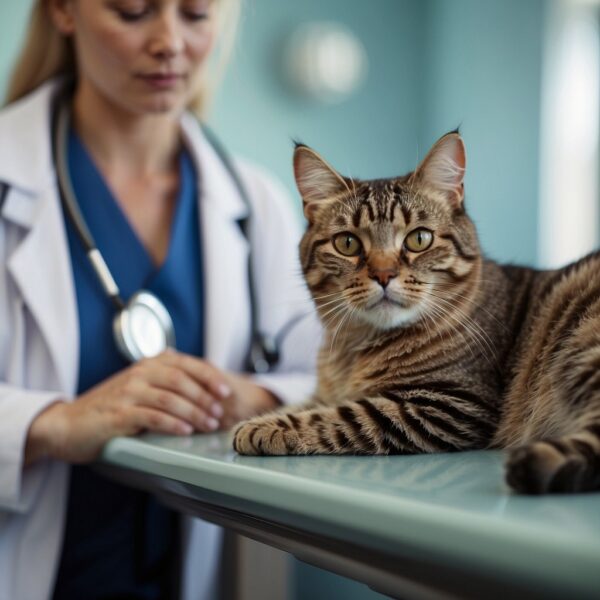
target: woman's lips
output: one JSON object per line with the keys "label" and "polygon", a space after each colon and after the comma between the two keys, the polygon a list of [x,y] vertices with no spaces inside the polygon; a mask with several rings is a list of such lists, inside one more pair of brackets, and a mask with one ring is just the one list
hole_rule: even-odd
{"label": "woman's lips", "polygon": [[153,74],[144,74],[137,76],[150,86],[156,89],[168,89],[176,86],[183,77],[181,74],[169,73],[166,74],[157,73]]}

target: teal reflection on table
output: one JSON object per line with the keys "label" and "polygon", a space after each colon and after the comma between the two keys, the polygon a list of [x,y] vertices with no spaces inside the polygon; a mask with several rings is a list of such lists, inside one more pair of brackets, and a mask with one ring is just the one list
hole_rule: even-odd
{"label": "teal reflection on table", "polygon": [[327,494],[339,495],[340,500],[348,499],[355,493],[365,493],[375,505],[364,507],[370,511],[376,509],[377,502],[383,502],[390,508],[390,500],[397,499],[399,504],[407,500],[428,506],[486,518],[488,522],[503,522],[507,529],[525,527],[530,532],[553,532],[559,537],[590,542],[600,550],[600,493],[538,496],[530,497],[513,494],[505,484],[503,472],[504,453],[499,451],[476,451],[456,453],[403,456],[357,456],[253,457],[237,455],[232,449],[230,434],[211,434],[182,437],[146,435],[129,442],[170,454],[175,463],[184,459],[193,470],[195,459],[200,470],[205,469],[209,460],[212,471],[244,475],[244,488],[253,482],[258,486],[268,478],[269,485],[276,483],[282,489],[293,482],[308,491],[326,484]]}

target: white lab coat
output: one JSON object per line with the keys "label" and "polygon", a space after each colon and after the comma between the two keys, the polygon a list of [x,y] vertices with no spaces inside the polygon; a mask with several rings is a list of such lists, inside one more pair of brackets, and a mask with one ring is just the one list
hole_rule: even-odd
{"label": "white lab coat", "polygon": [[[68,247],[51,154],[49,107],[56,84],[51,82],[0,113],[0,181],[10,186],[0,211],[0,600],[44,600],[50,596],[57,568],[64,525],[69,466],[57,461],[43,461],[23,469],[23,451],[29,425],[37,414],[56,399],[73,399],[77,386],[78,358],[78,315]],[[246,273],[248,245],[236,221],[248,212],[228,172],[202,134],[196,120],[190,114],[182,118],[182,128],[189,141],[201,173],[200,223],[204,262],[206,358],[221,368],[240,371],[251,329]],[[312,311],[296,259],[298,233],[284,193],[265,175],[245,165],[237,165],[254,207],[251,233],[259,321],[263,331],[274,334],[294,315]],[[292,328],[283,340],[282,359],[274,372],[258,379],[287,403],[299,402],[308,397],[314,386],[313,366],[319,331],[311,316]],[[220,536],[217,527],[190,519],[187,529],[182,597],[192,599],[212,599]]]}

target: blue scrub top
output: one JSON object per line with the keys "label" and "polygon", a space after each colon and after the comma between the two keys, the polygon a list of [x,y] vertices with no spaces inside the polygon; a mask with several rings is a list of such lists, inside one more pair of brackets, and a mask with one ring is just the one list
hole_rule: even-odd
{"label": "blue scrub top", "polygon": [[[66,529],[58,575],[54,595],[54,600],[124,598],[155,599],[171,597],[179,571],[177,561],[179,541],[177,516],[146,494],[104,479],[87,466],[74,466],[71,471]],[[121,209],[79,137],[72,130],[68,140],[68,162],[74,191],[86,223],[125,300],[142,288],[151,291],[164,303],[174,323],[177,349],[200,357],[203,353],[203,300],[197,178],[190,155],[182,151],[179,160],[180,184],[171,229],[168,253],[163,265],[156,266]],[[129,365],[119,353],[112,334],[112,323],[115,313],[114,305],[105,294],[85,254],[83,246],[71,222],[65,214],[66,226],[76,292],[80,327],[80,350],[78,395]]]}
{"label": "blue scrub top", "polygon": [[[177,349],[200,357],[203,352],[203,334],[202,327],[203,303],[196,177],[191,159],[187,151],[180,155],[180,187],[172,223],[168,253],[163,264],[157,268],[78,137],[73,132],[69,139],[69,165],[73,187],[86,223],[125,300],[141,289],[149,290],[161,300],[169,312],[174,323]],[[68,221],[68,235],[73,265],[80,325],[80,357],[78,390],[80,394],[128,365],[120,355],[112,335],[112,323],[115,313],[114,305],[103,291],[72,225]]]}

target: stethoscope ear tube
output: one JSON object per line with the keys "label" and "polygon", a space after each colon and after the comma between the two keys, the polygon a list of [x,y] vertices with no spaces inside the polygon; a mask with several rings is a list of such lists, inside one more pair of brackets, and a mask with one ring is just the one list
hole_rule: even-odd
{"label": "stethoscope ear tube", "polygon": [[[280,361],[279,345],[275,339],[260,332],[257,326],[259,317],[257,309],[258,305],[256,296],[254,270],[252,252],[249,252],[247,269],[248,277],[248,285],[252,326],[250,346],[245,361],[245,370],[259,374],[265,373],[271,370]],[[206,125],[202,125],[202,129],[205,136],[229,173],[235,185],[242,200],[246,206],[249,216],[240,221],[240,226],[244,236],[247,240],[250,248],[254,247],[250,230],[250,220],[252,213],[252,206],[246,189],[227,153],[215,135]]]}
{"label": "stethoscope ear tube", "polygon": [[122,309],[125,304],[121,298],[119,289],[110,271],[97,247],[80,210],[72,185],[67,162],[67,140],[70,127],[70,113],[67,103],[63,102],[58,111],[56,126],[54,155],[60,195],[65,211],[84,247],[86,255],[106,295],[111,299],[118,309]]}

